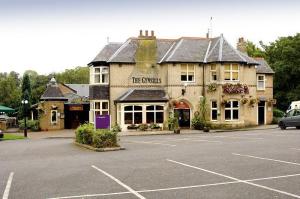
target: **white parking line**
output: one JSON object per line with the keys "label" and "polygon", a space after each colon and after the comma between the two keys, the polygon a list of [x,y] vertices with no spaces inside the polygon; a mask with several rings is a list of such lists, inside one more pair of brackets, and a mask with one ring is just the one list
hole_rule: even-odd
{"label": "white parking line", "polygon": [[[231,184],[236,184],[241,182],[239,181],[228,181],[224,182],[207,184],[193,185],[189,186],[175,187],[165,188],[157,189],[153,189],[136,191],[136,192],[141,193],[153,192],[166,191],[177,190],[188,189],[206,187],[215,186]],[[81,198],[94,197],[101,196],[120,195],[126,194],[130,194],[132,192],[113,192],[115,193],[97,194],[91,194],[72,196],[68,196],[52,198],[47,198],[50,199],[62,199]],[[300,176],[300,174],[290,174],[292,175],[287,175],[271,177],[260,178],[244,180],[243,181],[251,182],[256,181],[266,180],[273,179],[287,178],[290,177]]]}
{"label": "white parking line", "polygon": [[293,197],[298,198],[300,198],[300,196],[295,194],[290,193],[276,189],[275,189],[265,186],[253,183],[249,181],[242,180],[237,178],[226,175],[212,171],[198,167],[190,165],[180,162],[169,159],[167,159],[167,161],[178,164],[184,166],[199,170],[203,171],[216,175],[224,177],[238,182],[250,185],[264,189],[279,193]]}
{"label": "white parking line", "polygon": [[192,139],[188,138],[176,139],[171,138],[167,140],[174,141],[184,141],[199,142],[206,142],[219,143],[223,143],[220,141],[216,141],[201,139]]}
{"label": "white parking line", "polygon": [[92,169],[93,168],[99,171],[113,180],[123,187],[136,196],[141,199],[145,199],[146,198],[142,196],[142,195],[138,193],[130,187],[119,180],[113,176],[103,170],[102,170],[94,165],[92,165]]}
{"label": "white parking line", "polygon": [[172,147],[175,147],[176,145],[169,144],[157,142],[145,141],[130,141],[124,140],[124,142],[134,143],[141,144],[149,144],[160,145]]}
{"label": "white parking line", "polygon": [[1,199],[8,199],[9,194],[11,186],[12,181],[13,179],[14,172],[11,172],[8,179],[5,190],[3,196],[3,198]]}
{"label": "white parking line", "polygon": [[246,155],[235,153],[231,153],[234,155],[238,156],[242,156],[252,158],[258,159],[271,161],[283,163],[289,164],[296,165],[300,166],[300,163],[291,162],[280,160],[268,158],[260,157],[256,156]]}
{"label": "white parking line", "polygon": [[300,151],[300,148],[291,148],[292,150],[296,150]]}

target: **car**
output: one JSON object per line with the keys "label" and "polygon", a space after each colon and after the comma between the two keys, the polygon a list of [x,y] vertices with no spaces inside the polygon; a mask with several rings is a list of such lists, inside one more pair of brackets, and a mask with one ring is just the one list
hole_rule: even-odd
{"label": "car", "polygon": [[299,109],[300,107],[300,101],[292,101],[290,105],[286,111],[287,114],[290,110],[295,109]]}
{"label": "car", "polygon": [[288,112],[288,113],[284,115],[284,117],[280,119],[278,124],[281,129],[283,130],[287,128],[288,127],[297,127],[295,128],[300,129],[300,109],[293,109]]}
{"label": "car", "polygon": [[0,132],[0,138],[3,138],[4,136],[3,132],[2,131],[1,129]]}

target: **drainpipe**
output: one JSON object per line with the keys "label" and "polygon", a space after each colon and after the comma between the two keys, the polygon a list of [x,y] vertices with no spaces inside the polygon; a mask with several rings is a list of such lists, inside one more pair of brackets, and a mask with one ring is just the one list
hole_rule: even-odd
{"label": "drainpipe", "polygon": [[204,80],[205,74],[205,66],[206,65],[202,64],[203,73],[202,77],[203,83],[202,81],[203,87],[202,92],[202,96],[205,97],[205,78]]}

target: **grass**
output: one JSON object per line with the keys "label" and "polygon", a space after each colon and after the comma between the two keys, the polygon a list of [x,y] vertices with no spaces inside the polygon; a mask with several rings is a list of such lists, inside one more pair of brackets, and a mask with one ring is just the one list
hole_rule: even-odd
{"label": "grass", "polygon": [[24,139],[24,136],[11,134],[4,133],[4,137],[2,138],[0,138],[0,140],[13,140]]}

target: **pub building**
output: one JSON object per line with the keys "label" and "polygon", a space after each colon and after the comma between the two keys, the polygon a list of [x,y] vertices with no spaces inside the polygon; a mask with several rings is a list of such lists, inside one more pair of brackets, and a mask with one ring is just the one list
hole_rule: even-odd
{"label": "pub building", "polygon": [[191,128],[191,121],[197,111],[199,102],[203,95],[208,100],[209,118],[213,125],[220,126],[242,127],[251,125],[268,124],[272,122],[272,113],[274,101],[273,96],[273,71],[262,58],[251,58],[246,53],[246,44],[243,38],[240,38],[236,49],[221,35],[215,38],[201,37],[182,37],[178,39],[157,39],[153,31],[149,32],[141,30],[139,36],[129,38],[123,43],[108,43],[89,64],[90,70],[90,83],[89,87],[90,99],[90,112],[89,119],[92,124],[96,115],[111,115],[111,124],[118,123],[125,132],[128,126],[134,124],[148,124],[155,123],[165,128],[167,127],[167,120],[170,114],[177,112],[179,116],[179,124],[181,128]]}

